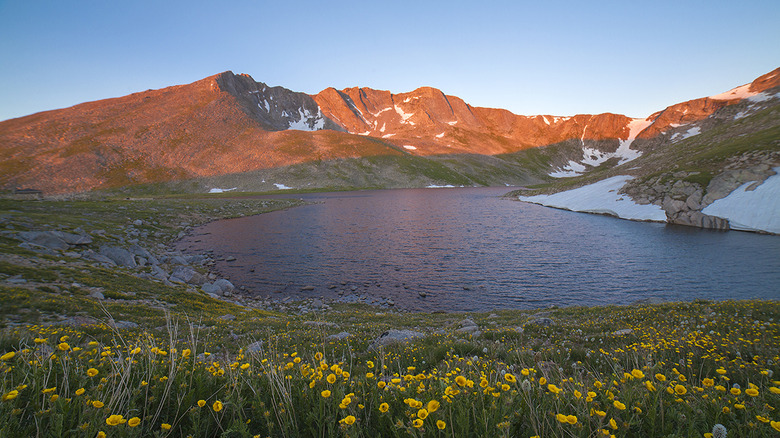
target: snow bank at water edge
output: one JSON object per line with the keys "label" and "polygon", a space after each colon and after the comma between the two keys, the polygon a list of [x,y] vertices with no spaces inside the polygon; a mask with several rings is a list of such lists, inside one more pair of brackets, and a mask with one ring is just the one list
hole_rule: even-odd
{"label": "snow bank at water edge", "polygon": [[237,189],[237,187],[233,187],[235,188],[226,189],[218,188],[214,188],[210,189],[208,193],[222,193],[232,191]]}
{"label": "snow bank at water edge", "polygon": [[730,229],[749,231],[762,231],[780,234],[780,167],[774,167],[775,175],[770,177],[752,190],[747,189],[756,183],[749,182],[742,185],[724,198],[717,200],[702,210],[702,213],[729,219]]}
{"label": "snow bank at water edge", "polygon": [[653,204],[643,205],[637,204],[629,196],[619,194],[618,191],[633,177],[625,175],[612,177],[586,186],[575,189],[550,195],[524,196],[518,197],[521,201],[539,204],[546,206],[580,212],[607,214],[624,219],[665,222],[666,214],[662,208]]}

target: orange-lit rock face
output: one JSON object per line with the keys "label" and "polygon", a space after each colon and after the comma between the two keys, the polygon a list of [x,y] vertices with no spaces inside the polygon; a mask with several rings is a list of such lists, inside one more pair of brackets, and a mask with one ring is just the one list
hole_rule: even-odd
{"label": "orange-lit rock face", "polygon": [[[631,125],[644,129],[631,133],[629,117],[615,114],[583,115],[568,117],[515,115],[507,110],[471,107],[461,99],[429,87],[399,94],[366,88],[327,89],[313,96],[255,82],[251,77],[226,72],[190,84],[136,93],[0,122],[0,187],[35,187],[50,193],[72,192],[130,184],[234,173],[276,167],[316,160],[408,153],[419,155],[452,154],[500,154],[572,140],[600,142],[599,147],[613,150],[631,134],[648,140],[673,126],[706,118],[716,110],[739,100],[704,98],[674,105],[649,117],[649,122]],[[757,79],[744,90],[753,94],[780,85],[780,68]]]}

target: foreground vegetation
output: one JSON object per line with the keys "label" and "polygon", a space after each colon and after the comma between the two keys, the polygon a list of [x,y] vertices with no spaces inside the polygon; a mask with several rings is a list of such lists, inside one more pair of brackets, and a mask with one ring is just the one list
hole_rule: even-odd
{"label": "foreground vegetation", "polygon": [[[449,331],[431,332],[433,326],[445,327],[464,315],[380,315],[365,309],[343,309],[320,317],[349,322],[350,338],[327,341],[326,334],[340,330],[330,324],[303,324],[302,318],[291,315],[245,315],[214,330],[172,315],[166,326],[153,330],[119,330],[103,323],[79,328],[27,325],[2,332],[0,434],[7,436],[353,436],[593,436],[702,437],[720,423],[734,436],[775,436],[780,430],[777,411],[780,389],[777,377],[780,306],[775,302],[697,302],[656,306],[558,309],[548,313],[555,325],[526,324],[523,330],[505,327],[526,321],[526,312],[470,315],[486,330],[476,339]],[[426,337],[376,350],[367,347],[386,327],[413,326],[428,333]],[[263,340],[263,348],[246,351],[250,339]],[[224,330],[241,333],[233,342],[225,340]]]}
{"label": "foreground vegetation", "polygon": [[[461,314],[402,313],[355,305],[334,304],[332,309],[303,315],[254,307],[235,300],[217,299],[184,284],[166,285],[124,268],[111,268],[56,252],[37,252],[13,239],[15,231],[46,228],[67,231],[100,228],[105,232],[92,234],[98,243],[118,241],[128,224],[141,219],[139,245],[174,240],[182,228],[219,217],[258,213],[294,204],[215,198],[87,202],[1,201],[0,268],[0,437],[35,436],[254,436],[267,437],[350,436],[683,437],[722,436],[718,424],[737,437],[768,437],[780,434],[780,369],[780,304],[776,301],[696,302],[646,305]],[[376,348],[371,345],[384,331],[413,330],[422,336]],[[105,298],[97,299],[87,292],[98,286]],[[21,276],[26,283],[8,281]]]}

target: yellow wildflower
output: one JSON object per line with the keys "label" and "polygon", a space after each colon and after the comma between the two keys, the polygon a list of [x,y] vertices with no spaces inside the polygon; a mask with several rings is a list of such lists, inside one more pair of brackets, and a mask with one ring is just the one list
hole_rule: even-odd
{"label": "yellow wildflower", "polygon": [[385,413],[389,410],[389,405],[386,403],[381,403],[379,407],[380,412]]}
{"label": "yellow wildflower", "polygon": [[[443,420],[438,420],[436,423],[437,428],[440,430],[444,430],[446,427],[446,422],[442,421]],[[774,428],[774,425],[773,426]]]}
{"label": "yellow wildflower", "polygon": [[215,412],[218,412],[222,410],[223,409],[223,405],[221,401],[218,400],[214,402],[212,407]]}
{"label": "yellow wildflower", "polygon": [[128,426],[133,427],[135,427],[139,425],[141,421],[139,417],[134,417],[128,420]]}

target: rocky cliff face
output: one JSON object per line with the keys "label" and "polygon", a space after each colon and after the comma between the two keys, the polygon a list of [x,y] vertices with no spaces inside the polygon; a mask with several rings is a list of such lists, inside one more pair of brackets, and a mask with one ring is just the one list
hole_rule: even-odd
{"label": "rocky cliff face", "polygon": [[325,117],[316,102],[307,94],[294,92],[282,87],[268,87],[265,83],[256,82],[248,75],[235,75],[231,72],[225,72],[215,77],[216,82],[221,90],[233,95],[244,111],[260,124],[265,129],[271,131],[293,130],[314,131],[326,129],[343,131],[342,127]]}

